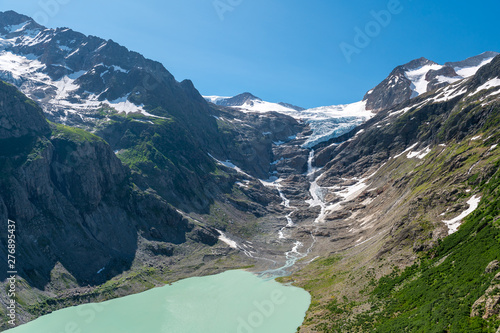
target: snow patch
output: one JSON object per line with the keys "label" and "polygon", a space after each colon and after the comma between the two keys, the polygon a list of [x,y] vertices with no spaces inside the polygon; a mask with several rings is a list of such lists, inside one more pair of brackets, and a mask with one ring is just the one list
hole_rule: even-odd
{"label": "snow patch", "polygon": [[493,78],[495,79],[491,79],[479,87],[471,94],[470,94],[471,96],[476,94],[482,90],[486,90],[491,88],[498,87],[500,86],[500,78]]}
{"label": "snow patch", "polygon": [[239,173],[249,177],[253,177],[251,176],[235,165],[229,160],[223,161],[221,161],[215,158],[215,157],[208,153],[209,156],[213,159],[219,164],[232,169],[238,172]]}
{"label": "snow patch", "polygon": [[419,144],[417,143],[419,142],[416,143],[409,147],[401,153],[394,156],[394,159],[396,159],[401,156],[410,151]]}
{"label": "snow patch", "polygon": [[440,75],[435,78],[441,83],[450,83],[448,84],[454,83],[458,81],[463,79],[464,78],[460,76],[454,77],[448,77]]}
{"label": "snow patch", "polygon": [[122,72],[124,73],[128,73],[131,71],[126,70],[119,66],[114,65],[110,66],[116,71]]}
{"label": "snow patch", "polygon": [[457,67],[454,68],[456,73],[461,76],[464,77],[469,77],[475,75],[478,70],[483,66],[489,63],[493,60],[493,57],[483,61],[483,62],[476,66],[464,67],[463,68]]}
{"label": "snow patch", "polygon": [[23,31],[26,26],[27,24],[28,26],[29,21],[27,21],[16,25],[12,25],[5,27],[5,30],[9,33],[14,33]]}
{"label": "snow patch", "polygon": [[428,103],[428,100],[424,100],[426,101],[407,107],[406,107],[402,109],[390,112],[389,115],[389,116],[393,116],[403,114],[413,109],[416,109],[423,106]]}
{"label": "snow patch", "polygon": [[345,201],[350,201],[354,199],[360,195],[368,186],[365,182],[368,178],[363,178],[357,183],[353,185],[347,186],[342,190],[338,192],[334,192],[337,194],[342,197]]}
{"label": "snow patch", "polygon": [[449,231],[448,232],[449,236],[450,235],[456,232],[461,224],[463,219],[465,218],[477,209],[478,206],[481,199],[481,197],[479,197],[475,195],[467,201],[468,206],[469,204],[469,208],[458,216],[450,220],[446,220],[442,222],[448,226]]}
{"label": "snow patch", "polygon": [[68,75],[69,78],[75,80],[87,73],[88,72],[84,70],[80,70],[82,71],[75,72],[71,74]]}
{"label": "snow patch", "polygon": [[14,79],[18,80],[26,76],[32,76],[34,81],[47,81],[48,76],[40,72],[46,66],[39,61],[34,59],[30,59],[25,56],[20,56],[7,51],[0,51],[0,72],[7,74],[8,72]]}
{"label": "snow patch", "polygon": [[434,64],[426,65],[413,70],[406,71],[405,76],[412,82],[411,87],[413,92],[411,98],[416,97],[427,92],[427,87],[429,82],[425,78],[427,73],[431,70],[438,70],[444,67],[442,65]]}
{"label": "snow patch", "polygon": [[423,149],[424,150],[414,152],[410,152],[407,154],[407,158],[415,158],[422,159],[431,152],[431,148],[429,147],[427,147]]}
{"label": "snow patch", "polygon": [[226,244],[230,247],[234,249],[239,249],[238,244],[236,241],[232,240],[225,235],[223,231],[217,230],[218,231],[220,235],[219,235],[218,239]]}
{"label": "snow patch", "polygon": [[432,98],[432,101],[437,102],[445,102],[459,96],[464,94],[467,92],[467,88],[465,87],[459,90],[458,88],[452,86],[448,86],[439,94],[435,97]]}
{"label": "snow patch", "polygon": [[203,96],[204,99],[214,104],[217,104],[218,101],[220,101],[231,98],[232,97],[217,96],[213,95],[215,96]]}

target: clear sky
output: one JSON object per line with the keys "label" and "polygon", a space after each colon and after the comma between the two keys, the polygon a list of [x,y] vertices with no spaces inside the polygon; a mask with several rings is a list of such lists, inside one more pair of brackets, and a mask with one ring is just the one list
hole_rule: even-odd
{"label": "clear sky", "polygon": [[[351,103],[360,100],[366,92],[385,78],[394,67],[422,56],[439,63],[461,60],[488,50],[500,52],[500,30],[499,25],[500,1],[486,0],[479,2],[455,0],[351,0],[347,1],[321,0],[135,0],[0,0],[0,10],[14,10],[32,17],[48,27],[69,27],[77,31],[113,40],[152,59],[159,61],[179,80],[190,78],[202,94],[229,96],[248,91],[270,102],[282,101],[306,107]],[[365,36],[355,38],[360,30]]]}

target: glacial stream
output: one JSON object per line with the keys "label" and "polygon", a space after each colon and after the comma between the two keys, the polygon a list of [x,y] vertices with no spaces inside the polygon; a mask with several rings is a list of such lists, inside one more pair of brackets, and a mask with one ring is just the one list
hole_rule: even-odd
{"label": "glacial stream", "polygon": [[[228,271],[217,275],[191,278],[179,281],[171,285],[152,289],[145,292],[100,303],[87,304],[63,309],[41,317],[31,322],[6,331],[12,333],[136,333],[142,332],[160,333],[294,333],[303,322],[306,311],[310,305],[311,297],[305,290],[291,286],[283,285],[273,280],[277,277],[289,275],[293,266],[300,260],[309,255],[316,241],[315,235],[311,232],[311,243],[306,247],[301,241],[290,239],[289,230],[295,226],[292,216],[297,208],[290,205],[290,201],[281,190],[281,178],[264,184],[275,188],[279,191],[283,206],[291,211],[285,216],[287,223],[278,233],[277,240],[293,244],[291,249],[285,253],[285,263],[280,267],[267,270],[257,275],[244,271]],[[313,150],[309,156],[307,176],[310,182],[310,194],[313,199],[306,201],[311,207],[320,206],[321,210],[313,225],[315,225],[323,218],[326,208],[323,197],[323,189],[316,183],[315,170],[312,166]],[[239,244],[222,233],[219,239],[248,256],[253,258],[274,261],[266,258],[259,258],[251,242]]]}
{"label": "glacial stream", "polygon": [[[290,273],[289,269],[295,265],[297,261],[302,259],[309,255],[316,241],[316,237],[311,232],[311,243],[305,251],[302,252],[298,251],[305,246],[301,241],[295,241],[292,249],[285,253],[286,260],[284,265],[281,267],[264,271],[259,276],[263,278],[272,278],[289,275]],[[319,220],[323,217],[326,207],[323,201],[322,190],[317,184],[316,179],[314,179],[315,169],[312,165],[312,161],[314,156],[314,150],[311,150],[309,154],[307,176],[310,182],[310,192],[312,199],[306,202],[312,207],[317,206],[321,206],[321,212],[313,223],[317,224]],[[292,215],[297,209],[296,207],[290,206],[290,201],[281,190],[280,179],[278,179],[273,182],[265,185],[269,186],[273,186],[278,190],[279,194],[283,201],[282,204],[285,208],[290,208],[293,210],[286,215],[287,225],[280,229],[278,236],[279,240],[285,240],[289,238],[285,233],[287,229],[293,228],[295,224],[292,219]]]}

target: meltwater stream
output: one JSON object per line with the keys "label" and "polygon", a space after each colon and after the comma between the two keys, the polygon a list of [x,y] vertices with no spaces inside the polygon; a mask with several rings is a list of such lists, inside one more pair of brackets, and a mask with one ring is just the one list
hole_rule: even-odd
{"label": "meltwater stream", "polygon": [[[274,269],[270,269],[260,273],[259,277],[272,279],[273,278],[289,275],[291,273],[289,269],[295,265],[300,260],[309,255],[316,242],[316,238],[312,232],[311,235],[312,241],[310,245],[303,253],[298,250],[304,247],[303,243],[299,241],[295,241],[292,249],[284,254],[286,259],[284,266]],[[314,150],[311,149],[309,154],[307,176],[310,182],[310,192],[312,199],[307,201],[311,207],[317,206],[321,206],[321,211],[314,223],[318,223],[319,219],[323,216],[326,208],[321,190],[317,183],[317,178],[314,178],[314,175],[317,170],[312,166],[312,161],[314,157]],[[283,201],[282,204],[285,208],[294,208],[291,212],[285,216],[288,224],[279,230],[278,236],[279,240],[288,238],[284,233],[286,229],[296,226],[291,217],[297,209],[296,207],[290,206],[290,201],[281,190],[281,178],[267,185],[273,186],[278,190],[279,194]]]}
{"label": "meltwater stream", "polygon": [[[13,333],[154,333],[294,333],[302,323],[311,301],[310,295],[303,289],[278,283],[273,278],[290,274],[290,268],[309,254],[316,241],[315,235],[311,232],[312,242],[306,250],[300,241],[295,241],[291,250],[285,253],[286,261],[282,267],[261,272],[258,276],[250,272],[235,270],[211,276],[189,278],[164,287],[155,288],[145,292],[104,302],[81,305],[60,310],[41,317],[33,321],[7,331]],[[324,214],[325,208],[320,187],[316,184],[315,171],[312,166],[313,151],[310,152],[307,175],[310,181],[310,191],[312,198],[309,202],[310,206],[320,205],[321,212],[315,222]],[[277,188],[282,199],[283,206],[293,209],[286,217],[287,225],[278,232],[278,240],[288,239],[285,230],[295,225],[291,217],[295,208],[281,190],[279,180],[267,184]],[[247,255],[255,258],[252,251],[241,248]],[[224,241],[232,244],[230,238]],[[240,250],[237,243],[232,245]]]}
{"label": "meltwater stream", "polygon": [[[100,303],[87,304],[63,309],[41,317],[33,321],[7,331],[11,333],[111,333],[244,333],[294,333],[302,323],[311,301],[310,295],[303,289],[278,283],[273,278],[290,274],[289,270],[298,260],[307,256],[314,243],[303,253],[299,252],[303,244],[297,240],[292,249],[286,253],[286,263],[282,267],[264,272],[258,276],[249,272],[238,270],[229,271],[212,276],[188,278],[164,287],[157,288],[141,293]],[[294,223],[288,215],[288,223],[291,227]],[[289,205],[289,201],[283,197],[285,202]],[[254,256],[248,251],[247,255]],[[229,239],[224,240],[231,243]]]}

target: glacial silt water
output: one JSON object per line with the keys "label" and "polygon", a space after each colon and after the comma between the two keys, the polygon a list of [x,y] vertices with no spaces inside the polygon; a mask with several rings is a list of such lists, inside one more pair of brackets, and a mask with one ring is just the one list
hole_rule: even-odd
{"label": "glacial silt water", "polygon": [[282,285],[272,280],[264,280],[246,271],[228,271],[217,275],[185,279],[168,286],[157,288],[138,294],[95,304],[87,304],[64,309],[41,317],[36,320],[7,331],[13,333],[224,333],[294,333],[303,320],[310,301],[310,295],[300,288]]}

